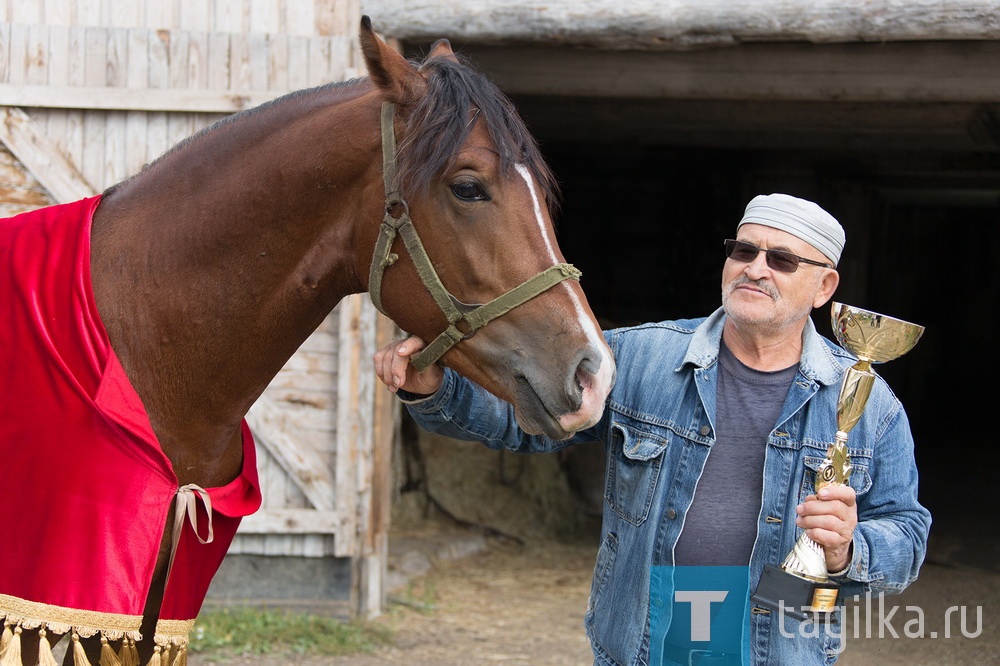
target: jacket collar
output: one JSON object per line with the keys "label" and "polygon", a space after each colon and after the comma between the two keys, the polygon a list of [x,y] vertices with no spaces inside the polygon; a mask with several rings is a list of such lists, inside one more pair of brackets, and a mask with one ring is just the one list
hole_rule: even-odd
{"label": "jacket collar", "polygon": [[[803,352],[799,364],[799,370],[802,375],[823,385],[829,385],[839,382],[843,373],[843,367],[837,360],[829,342],[818,333],[810,317],[803,330]],[[704,369],[717,363],[726,316],[722,307],[720,307],[701,323],[694,332],[682,365],[689,363]]]}

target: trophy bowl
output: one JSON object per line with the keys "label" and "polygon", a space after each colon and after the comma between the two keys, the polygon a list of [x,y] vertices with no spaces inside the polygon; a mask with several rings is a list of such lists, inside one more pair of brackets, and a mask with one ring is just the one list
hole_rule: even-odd
{"label": "trophy bowl", "polygon": [[860,359],[874,363],[884,363],[903,355],[913,348],[924,332],[925,327],[868,310],[834,302],[832,308],[832,324],[833,332],[839,344],[853,353]]}

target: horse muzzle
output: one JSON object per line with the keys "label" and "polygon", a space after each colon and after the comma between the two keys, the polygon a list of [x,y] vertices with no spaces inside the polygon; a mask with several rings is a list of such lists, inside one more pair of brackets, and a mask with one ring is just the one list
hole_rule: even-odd
{"label": "horse muzzle", "polygon": [[564,440],[579,431],[595,425],[602,417],[606,400],[615,379],[615,365],[610,352],[604,344],[588,346],[577,354],[577,361],[563,382],[553,383],[550,377],[533,366],[519,376],[517,381],[515,410],[520,428],[531,434],[543,434],[553,439]]}

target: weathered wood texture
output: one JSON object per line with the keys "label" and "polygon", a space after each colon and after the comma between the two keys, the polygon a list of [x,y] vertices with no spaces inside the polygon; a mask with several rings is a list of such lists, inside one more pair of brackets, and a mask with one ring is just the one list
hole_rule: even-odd
{"label": "weathered wood texture", "polygon": [[0,142],[0,217],[8,217],[54,203],[54,199],[28,168],[16,158],[6,146],[7,140],[3,138]]}
{"label": "weathered wood texture", "polygon": [[357,76],[356,27],[351,21],[351,35],[307,37],[257,33],[213,33],[160,29],[0,24],[0,105],[27,108],[40,131],[97,192],[133,173],[179,141],[227,114],[294,90]]}
{"label": "weathered wood texture", "polygon": [[470,47],[470,57],[510,94],[605,98],[801,102],[949,102],[980,103],[1000,100],[1000,40],[976,42],[921,42],[870,44],[747,44],[732,48],[676,53],[628,52],[604,52],[576,49],[553,49],[542,46],[506,47]]}
{"label": "weathered wood texture", "polygon": [[[0,0],[0,216],[92,195],[133,174],[175,144],[226,115],[296,90],[360,75],[357,36],[360,11],[357,0],[311,0],[299,2],[245,0],[121,2],[117,0]],[[383,452],[390,450],[398,417],[395,402],[376,407],[376,390],[371,362],[377,339],[391,323],[379,316],[365,296],[352,296],[340,304],[288,362],[247,416],[258,442],[258,463],[265,501],[261,511],[244,521],[230,554],[352,558],[358,578],[350,585],[357,613],[378,614],[382,604],[388,522],[385,508],[390,496]]]}
{"label": "weathered wood texture", "polygon": [[355,0],[190,0],[1,0],[0,5],[0,22],[55,26],[53,25],[162,29],[222,33],[252,33],[314,36],[351,34],[344,31],[345,22],[355,28],[360,14]]}
{"label": "weathered wood texture", "polygon": [[[60,201],[70,201],[94,194],[93,188],[83,178],[76,169],[50,142],[41,132],[39,127],[26,112],[16,107],[0,107],[0,139],[11,153],[20,159],[22,167],[33,174],[37,174],[38,182],[53,198],[46,197],[41,205],[46,205],[53,200]],[[15,174],[10,174],[15,179],[19,177]]]}
{"label": "weathered wood texture", "polygon": [[625,2],[610,0],[362,0],[362,11],[376,18],[380,31],[403,41],[426,42],[445,35],[458,43],[529,43],[637,50],[683,50],[764,41],[836,42],[934,40],[987,40],[1000,38],[1000,2],[993,0],[646,0]]}

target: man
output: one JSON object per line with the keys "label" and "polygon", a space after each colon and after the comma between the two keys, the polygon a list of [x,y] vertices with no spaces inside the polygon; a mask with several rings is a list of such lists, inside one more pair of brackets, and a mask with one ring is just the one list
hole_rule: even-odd
{"label": "man", "polygon": [[[881,377],[877,379],[860,422],[852,429],[848,444],[853,466],[848,485],[831,486],[814,495],[813,477],[837,431],[836,408],[843,373],[856,359],[816,332],[809,313],[829,301],[840,281],[836,268],[845,242],[844,231],[835,218],[814,203],[782,194],[756,196],[748,205],[734,239],[727,240],[722,279],[722,307],[707,318],[655,323],[605,332],[619,371],[601,422],[561,443],[520,431],[510,407],[472,383],[438,366],[416,374],[406,360],[424,344],[416,337],[394,343],[376,353],[376,372],[385,385],[399,394],[420,426],[445,435],[520,452],[551,451],[578,442],[600,440],[608,451],[602,535],[585,622],[596,664],[755,664],[796,665],[833,663],[842,649],[839,623],[804,629],[796,620],[751,603],[749,598],[766,564],[780,565],[803,530],[823,548],[827,569],[842,586],[842,600],[863,594],[898,593],[915,579],[925,553],[930,515],[917,501],[917,477],[911,432],[903,408]],[[721,652],[701,650],[676,628],[685,609],[694,628],[694,602],[686,606],[658,586],[660,566],[680,570],[699,567],[741,567],[749,587],[739,595],[738,624]],[[671,631],[651,634],[651,618]]]}

